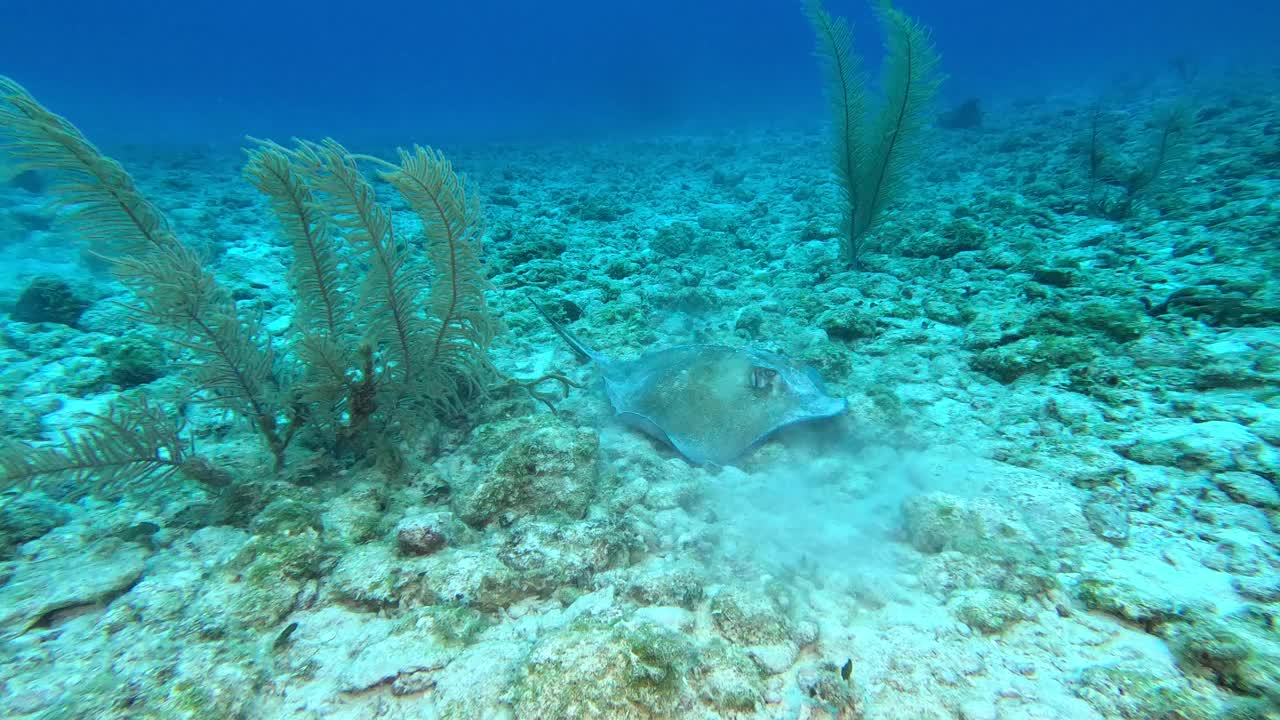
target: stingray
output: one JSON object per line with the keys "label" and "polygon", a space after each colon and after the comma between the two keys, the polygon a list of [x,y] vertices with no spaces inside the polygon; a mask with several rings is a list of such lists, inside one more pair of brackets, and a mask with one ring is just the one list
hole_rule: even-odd
{"label": "stingray", "polygon": [[541,306],[537,307],[545,319],[580,357],[591,360],[602,372],[607,395],[618,419],[666,443],[694,464],[729,465],[779,431],[790,426],[836,416],[847,410],[847,399],[829,396],[816,370],[760,348],[713,345],[684,345],[653,351],[631,360],[616,360],[593,350],[553,320]]}

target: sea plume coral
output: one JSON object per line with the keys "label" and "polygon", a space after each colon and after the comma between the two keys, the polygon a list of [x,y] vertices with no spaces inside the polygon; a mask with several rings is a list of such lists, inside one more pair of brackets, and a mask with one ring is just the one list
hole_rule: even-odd
{"label": "sea plume coral", "polygon": [[[279,469],[294,438],[304,429],[317,437],[313,445],[343,451],[389,450],[396,438],[430,420],[461,416],[498,377],[486,354],[497,327],[485,301],[487,286],[480,257],[483,220],[478,200],[440,152],[419,146],[399,153],[398,164],[349,152],[336,141],[298,142],[291,148],[260,140],[249,150],[245,176],[267,198],[294,253],[289,275],[297,309],[287,343],[273,344],[255,312],[244,312],[192,248],[180,240],[161,211],[139,191],[121,164],[105,156],[68,121],[46,109],[15,81],[0,77],[0,152],[13,157],[21,168],[46,172],[65,221],[107,259],[132,296],[125,302],[134,319],[154,327],[183,353],[196,400],[211,401],[248,421],[264,439]],[[136,469],[138,476],[172,471],[182,465],[185,451],[176,434],[153,427],[139,437],[155,441],[130,446],[107,415],[82,441],[68,437],[62,455],[39,454],[39,462],[21,462],[24,446],[9,446],[0,457],[0,482],[25,483],[40,475],[74,475],[107,468]],[[376,188],[379,181],[399,191],[416,217],[426,256],[416,251],[412,231],[399,231]],[[148,404],[148,413],[126,415],[127,425],[139,431],[165,417]],[[375,165],[377,174],[365,174],[360,164]],[[105,478],[115,481],[125,475],[112,470]]]}

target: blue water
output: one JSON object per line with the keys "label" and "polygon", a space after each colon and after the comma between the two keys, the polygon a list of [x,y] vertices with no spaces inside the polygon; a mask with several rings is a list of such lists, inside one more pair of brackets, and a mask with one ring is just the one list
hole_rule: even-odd
{"label": "blue water", "polygon": [[[434,142],[458,138],[598,135],[805,124],[823,117],[820,74],[812,56],[813,38],[798,1],[517,2],[498,0],[365,3],[123,0],[119,2],[7,0],[0,4],[0,69],[103,142],[238,143],[243,135]],[[1280,26],[1280,5],[1264,0],[1196,1],[1083,0],[1069,3],[1004,0],[978,3],[916,0],[899,6],[931,28],[950,80],[943,89],[943,104],[965,99],[1036,96],[1167,73],[1171,59],[1185,55],[1203,66],[1278,59],[1273,29]],[[828,10],[853,20],[857,47],[873,71],[882,43],[869,3],[841,0],[828,3]]]}

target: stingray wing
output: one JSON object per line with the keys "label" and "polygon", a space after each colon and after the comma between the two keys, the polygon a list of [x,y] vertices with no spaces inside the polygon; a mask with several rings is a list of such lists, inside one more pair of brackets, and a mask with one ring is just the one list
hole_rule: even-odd
{"label": "stingray wing", "polygon": [[757,350],[708,345],[677,346],[614,366],[606,376],[606,388],[615,411],[623,420],[671,445],[693,463],[729,464],[783,427],[841,413],[847,406],[846,401],[826,395],[810,369],[773,354]]}

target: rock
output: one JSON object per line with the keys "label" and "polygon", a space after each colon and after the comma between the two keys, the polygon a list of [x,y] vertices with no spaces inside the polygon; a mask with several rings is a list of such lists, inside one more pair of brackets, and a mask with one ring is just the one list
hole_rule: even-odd
{"label": "rock", "polygon": [[406,677],[422,671],[435,671],[443,667],[459,653],[458,649],[443,646],[432,638],[416,632],[392,633],[363,643],[342,672],[340,679],[340,689],[344,692],[358,692],[390,680],[398,681],[403,677],[407,678],[401,685],[414,680]]}
{"label": "rock", "polygon": [[412,567],[405,569],[404,578],[398,585],[398,592],[402,603],[425,605],[448,603],[471,607],[486,612],[505,608],[531,594],[522,577],[493,556],[492,551],[449,548],[444,551],[414,560]]}
{"label": "rock", "polygon": [[606,717],[621,720],[646,720],[657,717],[677,717],[677,709],[693,701],[686,678],[695,676],[701,664],[696,649],[685,635],[648,623],[632,625],[621,624],[610,627],[579,627],[545,635],[529,654],[514,692],[514,716],[520,718]]}
{"label": "rock", "polygon": [[1178,718],[1188,720],[1212,720],[1228,717],[1215,711],[1216,701],[1208,692],[1180,677],[1163,677],[1155,674],[1148,665],[1132,661],[1086,667],[1082,670],[1074,690],[1077,695],[1092,706],[1102,717],[1123,720],[1148,720],[1152,718]]}
{"label": "rock", "polygon": [[1276,451],[1242,425],[1225,421],[1208,421],[1174,429],[1148,430],[1128,444],[1117,448],[1120,453],[1133,460],[1146,464],[1181,468],[1187,470],[1204,470],[1216,472],[1241,471],[1275,472],[1280,469]]}
{"label": "rock", "polygon": [[796,674],[796,682],[803,695],[811,699],[817,707],[829,709],[824,713],[806,713],[805,717],[822,718],[830,717],[848,720],[858,720],[864,716],[858,704],[859,693],[856,684],[851,680],[847,681],[841,676],[839,667],[826,664],[820,666],[804,668]]}
{"label": "rock", "polygon": [[1091,529],[1099,538],[1116,545],[1127,545],[1129,534],[1129,515],[1124,496],[1118,491],[1108,488],[1100,488],[1091,493],[1082,511]]}
{"label": "rock", "polygon": [[636,601],[649,605],[673,605],[692,610],[704,597],[704,585],[697,567],[691,564],[679,564],[673,565],[663,561],[650,563],[644,569],[636,568],[627,590],[627,594]]}
{"label": "rock", "polygon": [[1266,698],[1273,703],[1280,703],[1280,644],[1274,640],[1274,613],[1246,608],[1226,616],[1197,615],[1174,627],[1168,638],[1170,648],[1184,670],[1199,670],[1223,688],[1238,693]]}
{"label": "rock", "polygon": [[431,514],[414,515],[403,518],[394,529],[398,549],[401,554],[412,556],[422,556],[431,554],[445,547],[448,542],[448,527],[453,513],[435,513]]}
{"label": "rock", "polygon": [[1232,500],[1264,509],[1280,509],[1280,491],[1268,480],[1254,473],[1236,472],[1216,473],[1213,479],[1220,489],[1228,495]]}
{"label": "rock", "polygon": [[647,622],[659,625],[671,630],[680,631],[691,631],[695,626],[697,619],[695,615],[687,609],[679,607],[648,606],[637,609],[633,614],[633,619],[639,622]]}
{"label": "rock", "polygon": [[1280,602],[1280,576],[1274,575],[1264,575],[1266,576],[1243,577],[1238,576],[1232,578],[1232,584],[1236,591],[1244,597],[1257,601],[1271,603]]}
{"label": "rock", "polygon": [[744,649],[717,638],[700,650],[701,662],[699,679],[702,683],[699,692],[700,696],[714,705],[730,712],[722,716],[735,717],[737,712],[751,712],[763,701],[763,690],[761,674],[756,664]]}
{"label": "rock", "polygon": [[104,605],[128,590],[142,577],[148,552],[141,546],[112,539],[84,551],[17,565],[12,576],[0,590],[0,635],[21,633],[54,613],[80,607]]}
{"label": "rock", "polygon": [[685,222],[674,222],[658,229],[650,240],[650,248],[656,253],[663,256],[674,258],[689,253],[694,246],[697,235],[697,230],[692,224]]}
{"label": "rock", "polygon": [[951,609],[957,619],[978,631],[987,634],[999,632],[1015,622],[1025,618],[1026,613],[1019,597],[1010,593],[982,588],[960,592],[952,602]]}
{"label": "rock", "polygon": [[641,542],[625,523],[615,520],[591,520],[565,525],[528,519],[517,524],[497,554],[498,559],[517,574],[517,582],[524,592],[547,596],[559,589],[567,587],[586,588],[595,574],[630,564],[633,552],[641,549]]}
{"label": "rock", "polygon": [[20,295],[11,313],[11,320],[34,323],[45,322],[76,327],[81,317],[92,303],[82,298],[64,281],[55,277],[44,276],[35,278]]}
{"label": "rock", "polygon": [[1077,584],[1076,594],[1088,609],[1103,612],[1141,626],[1149,632],[1164,624],[1180,620],[1192,610],[1183,602],[1162,594],[1158,587],[1141,587],[1094,576],[1086,576]]}
{"label": "rock", "polygon": [[932,553],[953,550],[968,554],[987,556],[995,555],[1008,559],[1024,558],[1034,554],[1035,543],[1028,529],[1005,509],[992,502],[983,500],[967,500],[945,493],[935,492],[908,498],[903,504],[905,528],[910,542],[919,552]]}
{"label": "rock", "polygon": [[0,556],[8,555],[12,547],[40,537],[51,530],[67,522],[71,516],[65,506],[52,500],[40,492],[15,494],[0,507]]}
{"label": "rock", "polygon": [[743,645],[773,645],[791,642],[793,630],[792,623],[784,611],[775,600],[761,593],[753,593],[737,587],[730,587],[722,590],[712,598],[710,608],[711,615],[716,628],[728,640]]}
{"label": "rock", "polygon": [[390,607],[396,605],[399,597],[395,586],[398,576],[396,559],[390,548],[383,545],[370,544],[346,551],[335,567],[330,580],[335,592],[341,597],[372,607]]}
{"label": "rock", "polygon": [[473,465],[459,469],[455,476],[462,479],[454,489],[453,506],[459,517],[473,527],[480,527],[496,519],[510,522],[521,517],[544,515],[582,519],[595,494],[598,477],[598,437],[592,429],[572,427],[556,415],[545,415],[531,421],[527,418],[489,424],[476,429],[469,444]]}

